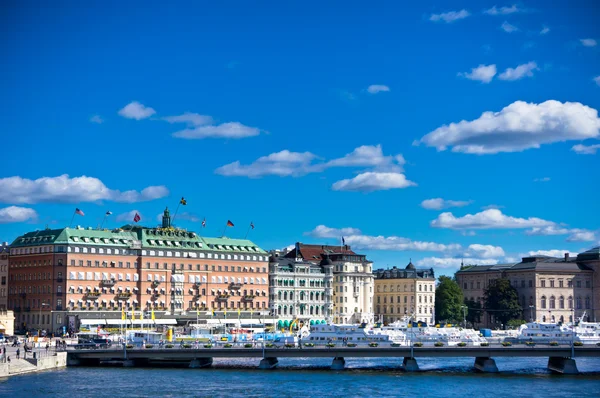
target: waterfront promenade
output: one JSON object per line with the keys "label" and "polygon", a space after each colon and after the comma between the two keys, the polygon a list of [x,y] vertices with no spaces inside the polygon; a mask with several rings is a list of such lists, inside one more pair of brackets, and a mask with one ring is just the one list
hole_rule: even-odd
{"label": "waterfront promenade", "polygon": [[403,371],[418,371],[417,358],[431,357],[438,358],[446,358],[469,357],[474,358],[474,368],[483,372],[498,372],[494,357],[548,357],[548,369],[558,373],[577,373],[575,357],[600,357],[600,347],[596,346],[573,347],[569,345],[552,346],[548,345],[538,345],[531,347],[524,345],[518,345],[506,347],[498,343],[487,346],[451,347],[434,347],[430,346],[418,347],[346,347],[340,346],[330,347],[322,346],[298,348],[270,347],[215,347],[205,348],[201,345],[197,348],[132,348],[126,349],[114,346],[108,349],[78,349],[68,347],[68,366],[97,366],[101,365],[136,366],[183,366],[193,368],[210,367],[214,358],[260,358],[259,369],[271,369],[277,366],[279,358],[333,358],[331,369],[340,370],[344,368],[346,358],[403,358]]}

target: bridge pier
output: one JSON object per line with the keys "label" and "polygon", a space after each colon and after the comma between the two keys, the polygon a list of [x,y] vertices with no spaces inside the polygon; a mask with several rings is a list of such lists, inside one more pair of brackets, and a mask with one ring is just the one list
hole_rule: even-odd
{"label": "bridge pier", "polygon": [[208,357],[210,358],[196,358],[191,361],[189,365],[189,368],[204,368],[212,366],[213,362],[213,358]]}
{"label": "bridge pier", "polygon": [[122,366],[125,367],[134,367],[135,365],[135,364],[134,360],[123,360]]}
{"label": "bridge pier", "polygon": [[476,357],[474,365],[475,369],[481,372],[490,373],[495,373],[499,372],[499,371],[496,364],[494,359],[487,357]]}
{"label": "bridge pier", "polygon": [[554,357],[550,357],[548,363],[548,369],[556,373],[567,374],[578,374],[579,372],[576,365],[576,361],[572,358]]}
{"label": "bridge pier", "polygon": [[342,357],[335,357],[332,362],[331,369],[334,370],[343,370],[345,367],[345,359]]}
{"label": "bridge pier", "polygon": [[269,357],[268,358],[264,358],[260,361],[259,368],[260,369],[266,370],[275,368],[278,364],[278,358]]}
{"label": "bridge pier", "polygon": [[72,356],[67,355],[67,366],[80,366],[81,364],[81,360]]}
{"label": "bridge pier", "polygon": [[417,362],[415,358],[413,357],[404,357],[402,368],[404,371],[409,372],[415,372],[419,371],[419,367]]}

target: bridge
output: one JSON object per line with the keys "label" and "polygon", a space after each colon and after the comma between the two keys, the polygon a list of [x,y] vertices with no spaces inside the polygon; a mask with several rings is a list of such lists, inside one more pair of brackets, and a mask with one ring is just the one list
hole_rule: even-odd
{"label": "bridge", "polygon": [[457,357],[473,357],[475,369],[482,372],[498,372],[494,357],[548,357],[548,369],[556,373],[571,374],[578,373],[575,357],[600,357],[600,346],[589,345],[583,346],[560,345],[554,346],[537,344],[533,346],[520,345],[504,346],[499,344],[482,347],[471,346],[463,347],[454,346],[435,347],[431,346],[417,347],[347,347],[341,346],[329,347],[323,346],[298,348],[268,347],[252,347],[234,346],[227,348],[223,346],[206,346],[201,344],[196,348],[153,348],[125,348],[120,346],[103,349],[76,349],[69,347],[67,351],[67,366],[93,366],[106,365],[129,366],[183,366],[193,368],[211,367],[214,358],[260,358],[259,369],[271,369],[277,366],[279,358],[333,358],[331,369],[336,370],[343,370],[345,365],[345,358],[403,358],[402,371],[419,371],[417,358],[432,357],[450,358]]}

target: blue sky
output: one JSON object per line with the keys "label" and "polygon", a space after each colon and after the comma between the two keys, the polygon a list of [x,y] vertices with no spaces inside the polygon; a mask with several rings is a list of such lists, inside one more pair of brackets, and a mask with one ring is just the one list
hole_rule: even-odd
{"label": "blue sky", "polygon": [[175,221],[181,227],[200,231],[200,221],[206,217],[205,236],[220,236],[228,218],[237,225],[226,232],[230,237],[243,237],[251,220],[257,226],[248,237],[266,249],[285,247],[296,242],[338,244],[341,236],[381,267],[406,264],[410,258],[420,266],[433,266],[440,273],[453,273],[462,257],[473,263],[512,261],[531,251],[577,252],[598,245],[600,239],[598,170],[600,165],[600,43],[599,12],[592,2],[482,2],[445,2],[410,5],[393,2],[218,2],[178,2],[176,8],[156,2],[94,2],[86,3],[62,1],[50,6],[43,2],[8,2],[0,12],[1,75],[0,122],[4,149],[0,169],[0,239],[11,242],[18,234],[39,228],[67,226],[76,206],[87,214],[75,222],[96,227],[108,209],[112,212],[105,225],[112,228],[127,222],[137,210],[144,225],[154,225],[165,206],[174,209],[181,195],[189,201]]}

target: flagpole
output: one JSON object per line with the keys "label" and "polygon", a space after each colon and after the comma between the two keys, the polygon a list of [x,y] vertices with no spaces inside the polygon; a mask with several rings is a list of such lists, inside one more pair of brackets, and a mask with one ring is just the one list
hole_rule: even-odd
{"label": "flagpole", "polygon": [[225,233],[228,223],[226,223],[222,234],[222,237],[225,236]]}
{"label": "flagpole", "polygon": [[71,222],[70,220],[69,228],[71,228],[72,224],[73,221],[76,214],[76,211],[74,211],[72,217]]}
{"label": "flagpole", "polygon": [[105,221],[108,216],[108,214],[105,214],[105,215],[100,226],[100,228],[101,230]]}
{"label": "flagpole", "polygon": [[245,233],[244,239],[246,239],[251,227],[252,223],[248,226],[248,228],[246,234]]}
{"label": "flagpole", "polygon": [[178,205],[174,214],[171,220],[171,226],[173,226],[173,223],[177,214],[179,208],[181,204],[181,200],[178,204]]}

